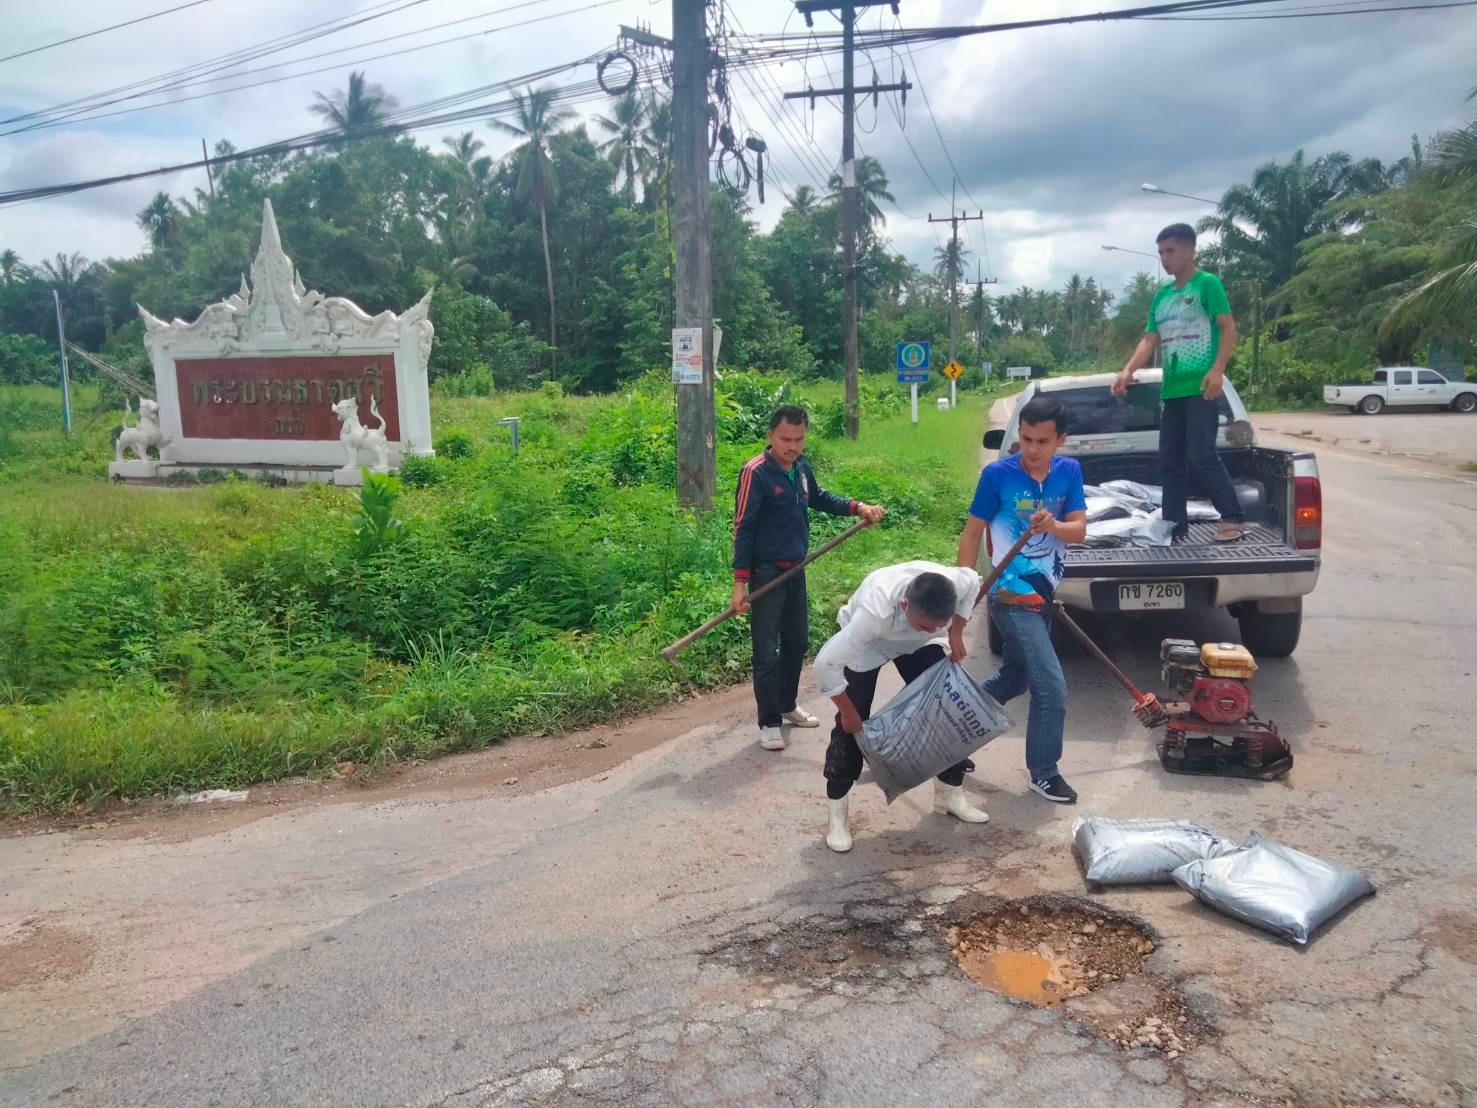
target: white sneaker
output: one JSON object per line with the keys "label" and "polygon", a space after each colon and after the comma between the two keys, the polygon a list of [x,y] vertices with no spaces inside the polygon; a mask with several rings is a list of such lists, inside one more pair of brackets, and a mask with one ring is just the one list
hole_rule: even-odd
{"label": "white sneaker", "polygon": [[842,853],[849,851],[852,847],[852,839],[849,831],[848,818],[849,796],[834,800],[828,799],[829,817],[828,832],[825,841],[828,848],[835,852]]}
{"label": "white sneaker", "polygon": [[966,797],[962,785],[953,787],[935,779],[934,811],[941,814],[950,814],[966,823],[981,824],[989,822],[989,817],[986,812],[973,806]]}
{"label": "white sneaker", "polygon": [[792,726],[802,728],[817,728],[820,724],[821,720],[798,706],[791,711],[783,714],[783,720]]}
{"label": "white sneaker", "polygon": [[759,745],[766,750],[777,751],[784,750],[787,744],[782,732],[782,728],[778,726],[760,728],[760,736]]}

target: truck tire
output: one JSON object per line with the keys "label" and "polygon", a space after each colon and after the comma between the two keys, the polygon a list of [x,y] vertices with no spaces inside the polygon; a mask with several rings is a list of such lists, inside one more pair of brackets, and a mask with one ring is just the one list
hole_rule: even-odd
{"label": "truck tire", "polygon": [[1379,414],[1385,405],[1384,399],[1376,395],[1370,395],[1362,399],[1359,404],[1359,410],[1365,414],[1370,415],[1374,415]]}
{"label": "truck tire", "polygon": [[1466,392],[1458,395],[1453,401],[1451,406],[1455,411],[1463,413],[1470,413],[1477,409],[1477,393]]}
{"label": "truck tire", "polygon": [[1243,644],[1256,658],[1279,658],[1291,656],[1299,641],[1302,618],[1302,610],[1286,613],[1264,613],[1253,610],[1245,611],[1238,619]]}

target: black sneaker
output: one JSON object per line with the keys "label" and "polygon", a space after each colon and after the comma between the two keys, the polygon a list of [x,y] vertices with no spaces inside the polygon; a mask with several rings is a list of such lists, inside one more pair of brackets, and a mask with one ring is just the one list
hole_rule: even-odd
{"label": "black sneaker", "polygon": [[1077,794],[1065,781],[1059,774],[1048,778],[1032,781],[1030,785],[1031,790],[1048,800],[1056,803],[1071,804],[1077,802]]}

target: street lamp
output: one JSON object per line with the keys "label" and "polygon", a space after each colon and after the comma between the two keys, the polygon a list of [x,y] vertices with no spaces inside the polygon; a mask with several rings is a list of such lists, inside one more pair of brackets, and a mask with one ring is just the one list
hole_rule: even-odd
{"label": "street lamp", "polygon": [[1219,201],[1212,200],[1205,198],[1166,190],[1149,183],[1145,183],[1140,186],[1143,192],[1154,194],[1173,196],[1208,204],[1214,207],[1219,206]]}
{"label": "street lamp", "polygon": [[1149,253],[1111,245],[1102,245],[1101,249],[1105,251],[1113,251],[1129,253],[1152,258],[1158,261],[1158,255]]}

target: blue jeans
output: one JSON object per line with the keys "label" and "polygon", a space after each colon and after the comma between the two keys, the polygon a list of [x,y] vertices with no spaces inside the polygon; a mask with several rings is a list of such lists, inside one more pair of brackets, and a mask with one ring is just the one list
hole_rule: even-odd
{"label": "blue jeans", "polygon": [[1163,478],[1162,519],[1175,523],[1175,533],[1182,535],[1188,530],[1187,511],[1190,471],[1194,470],[1204,491],[1225,522],[1242,523],[1245,518],[1227,470],[1217,451],[1218,403],[1199,396],[1165,399],[1160,426],[1159,457]]}
{"label": "blue jeans", "polygon": [[1003,660],[1000,669],[983,683],[984,692],[1002,704],[1029,690],[1031,697],[1026,736],[1026,763],[1031,780],[1036,781],[1056,776],[1062,752],[1067,695],[1065,676],[1050,637],[1050,610],[995,603],[989,602],[989,614],[1004,640]]}

